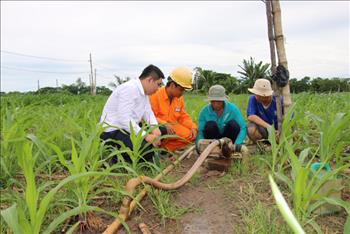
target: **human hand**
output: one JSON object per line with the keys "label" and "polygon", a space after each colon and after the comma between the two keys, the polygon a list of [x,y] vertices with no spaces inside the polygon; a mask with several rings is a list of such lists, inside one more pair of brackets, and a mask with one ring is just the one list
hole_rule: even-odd
{"label": "human hand", "polygon": [[161,136],[161,132],[159,128],[155,128],[152,132],[152,134],[157,136]]}
{"label": "human hand", "polygon": [[190,138],[191,142],[192,141],[196,139],[198,132],[198,130],[194,128],[191,129]]}
{"label": "human hand", "polygon": [[167,131],[167,134],[170,135],[174,135],[177,133],[175,131],[170,124],[166,124],[165,126]]}
{"label": "human hand", "polygon": [[161,142],[159,141],[158,136],[157,136],[153,134],[150,134],[146,135],[144,139],[148,142],[151,143],[152,143],[153,146],[156,147],[160,146]]}

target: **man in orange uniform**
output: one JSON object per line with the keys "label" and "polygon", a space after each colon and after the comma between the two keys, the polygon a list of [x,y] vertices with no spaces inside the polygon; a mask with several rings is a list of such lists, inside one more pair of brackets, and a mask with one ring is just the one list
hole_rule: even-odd
{"label": "man in orange uniform", "polygon": [[168,79],[166,86],[161,88],[154,94],[150,96],[150,104],[159,124],[163,124],[159,127],[162,135],[176,135],[176,137],[170,137],[162,140],[161,146],[171,152],[184,147],[195,140],[198,132],[197,127],[185,110],[183,97],[182,96],[184,91],[192,89],[192,74],[190,70],[182,67],[178,67],[172,71]]}

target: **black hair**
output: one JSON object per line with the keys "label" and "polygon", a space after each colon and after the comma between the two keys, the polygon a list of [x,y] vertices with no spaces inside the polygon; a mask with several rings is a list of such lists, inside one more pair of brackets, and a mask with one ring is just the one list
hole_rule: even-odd
{"label": "black hair", "polygon": [[166,87],[168,87],[172,84],[170,83],[174,83],[177,84],[171,79],[170,75],[167,79]]}
{"label": "black hair", "polygon": [[164,78],[164,74],[163,73],[157,66],[151,64],[144,68],[144,69],[139,77],[140,80],[142,80],[150,76],[155,80],[163,79]]}
{"label": "black hair", "polygon": [[177,88],[178,86],[183,87],[178,84],[169,76],[167,79],[166,87],[168,87],[172,84],[170,83],[174,83]]}

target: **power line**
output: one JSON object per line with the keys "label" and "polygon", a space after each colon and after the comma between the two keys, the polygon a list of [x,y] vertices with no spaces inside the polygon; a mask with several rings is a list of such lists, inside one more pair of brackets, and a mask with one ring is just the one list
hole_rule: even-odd
{"label": "power line", "polygon": [[5,65],[1,65],[1,70],[4,69],[20,71],[29,72],[40,73],[44,73],[61,74],[67,74],[65,75],[72,74],[88,74],[88,72],[61,72],[51,71],[35,70],[23,68],[11,67]]}
{"label": "power line", "polygon": [[118,71],[120,71],[120,68],[111,67],[111,66],[104,64],[94,62],[96,63],[94,63],[96,67],[96,64],[99,68],[100,66],[100,70],[102,67],[102,70]]}
{"label": "power line", "polygon": [[9,54],[18,56],[34,58],[39,59],[51,60],[58,61],[74,62],[78,62],[80,63],[84,62],[84,63],[89,61],[87,60],[80,60],[66,59],[58,58],[48,57],[32,55],[20,53],[14,52],[3,50],[1,50],[1,53]]}

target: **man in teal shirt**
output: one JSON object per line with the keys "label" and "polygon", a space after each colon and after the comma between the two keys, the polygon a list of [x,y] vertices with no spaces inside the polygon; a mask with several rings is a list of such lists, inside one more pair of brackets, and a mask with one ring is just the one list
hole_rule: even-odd
{"label": "man in teal shirt", "polygon": [[198,127],[198,134],[196,140],[196,144],[198,147],[198,141],[202,139],[219,139],[225,137],[230,138],[234,144],[243,144],[244,140],[246,136],[246,125],[241,113],[237,106],[229,102],[227,97],[225,93],[225,88],[220,85],[215,85],[210,87],[209,92],[207,99],[210,103],[202,108],[199,114]]}

